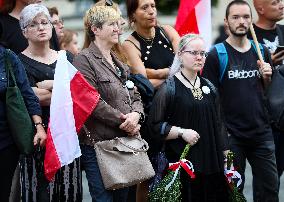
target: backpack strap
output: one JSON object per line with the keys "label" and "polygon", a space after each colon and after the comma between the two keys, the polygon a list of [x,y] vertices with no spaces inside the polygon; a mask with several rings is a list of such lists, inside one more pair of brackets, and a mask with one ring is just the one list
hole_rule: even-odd
{"label": "backpack strap", "polygon": [[[224,43],[219,43],[213,46],[215,47],[217,52],[220,65],[219,66],[220,77],[219,78],[219,82],[221,82],[224,76],[226,68],[227,68],[228,62],[228,56],[227,51],[225,47]],[[259,47],[263,58],[265,58],[264,49],[263,45],[259,43]],[[256,53],[257,53],[257,51],[255,43],[252,41],[254,40],[250,40],[251,43]]]}
{"label": "backpack strap", "polygon": [[213,46],[216,48],[217,52],[220,65],[219,66],[219,71],[220,75],[219,80],[221,82],[225,73],[226,67],[227,69],[228,60],[228,56],[227,51],[224,44],[223,43],[219,43]]}

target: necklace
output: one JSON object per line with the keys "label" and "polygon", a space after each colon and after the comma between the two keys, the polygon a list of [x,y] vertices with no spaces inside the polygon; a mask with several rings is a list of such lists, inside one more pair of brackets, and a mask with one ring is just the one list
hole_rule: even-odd
{"label": "necklace", "polygon": [[121,77],[122,73],[120,69],[119,70],[119,66],[118,68],[115,63],[112,61],[114,67],[118,76]]}
{"label": "necklace", "polygon": [[201,87],[197,87],[196,89],[195,85],[197,80],[197,75],[194,82],[193,84],[192,84],[189,79],[185,77],[185,76],[182,72],[181,70],[181,74],[186,81],[190,83],[189,84],[192,86],[191,92],[192,90],[193,97],[196,99],[201,100],[203,99],[202,90],[199,88]]}
{"label": "necklace", "polygon": [[139,32],[136,32],[139,38],[143,40],[145,42],[147,46],[146,45],[147,49],[150,49],[152,47],[155,36],[155,35],[154,33],[154,37],[150,39],[147,39],[142,36],[137,33]]}

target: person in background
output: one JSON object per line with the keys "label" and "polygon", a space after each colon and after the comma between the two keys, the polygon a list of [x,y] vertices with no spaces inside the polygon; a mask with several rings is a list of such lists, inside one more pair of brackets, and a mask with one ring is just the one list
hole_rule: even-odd
{"label": "person in background", "polygon": [[[10,49],[17,54],[23,51],[28,45],[28,43],[26,39],[23,35],[22,31],[19,24],[19,16],[22,9],[26,6],[33,3],[42,3],[42,0],[3,0],[2,5],[0,9],[0,31],[2,34],[0,40],[7,49]],[[13,185],[11,191],[10,200],[14,202],[18,202],[20,199],[20,184],[19,179],[20,181],[20,176],[19,167],[17,167],[13,181]]]}
{"label": "person in background", "polygon": [[55,29],[58,40],[60,41],[60,40],[64,35],[64,25],[63,20],[59,17],[59,13],[57,8],[55,7],[50,7],[52,8],[48,8],[50,16],[51,16],[51,22]]}
{"label": "person in background", "polygon": [[179,37],[178,33],[170,25],[163,25],[159,26],[157,23],[157,12],[155,0],[127,0],[126,2],[128,19],[130,24],[135,31],[127,38],[123,44],[123,48],[128,59],[132,74],[141,74],[148,78],[155,88],[158,88],[168,76],[169,68],[173,61],[174,55],[178,47]]}
{"label": "person in background", "polygon": [[227,39],[227,38],[229,35],[229,31],[227,27],[225,25],[224,23],[224,25],[220,25],[218,29],[219,34],[217,38],[215,39],[214,44],[220,43]]}
{"label": "person in background", "polygon": [[[254,28],[258,41],[266,46],[269,50],[271,54],[273,65],[275,66],[283,64],[284,56],[284,51],[282,51],[275,53],[277,46],[284,46],[284,26],[276,23],[284,18],[284,5],[282,1],[274,0],[254,0],[254,7],[257,12],[258,16],[258,20],[253,24]],[[278,173],[279,179],[283,173],[284,169],[284,131],[281,131],[272,124],[272,130],[274,138],[275,148],[276,161]],[[279,181],[279,188],[280,186],[280,179]],[[249,33],[249,39],[251,37]]]}
{"label": "person in background", "polygon": [[[268,48],[272,55],[271,54],[272,61],[275,66],[282,64],[284,59],[284,50],[277,53],[275,53],[277,46],[284,46],[284,26],[276,23],[280,21],[284,18],[284,5],[282,1],[276,0],[254,0],[253,3],[258,16],[257,21],[253,25],[258,41],[263,44]],[[249,32],[248,38],[253,38]]]}
{"label": "person in background", "polygon": [[[228,150],[228,137],[221,116],[219,99],[214,86],[207,80],[199,76],[198,73],[203,67],[207,53],[205,49],[206,47],[203,38],[196,34],[187,34],[182,37],[180,41],[178,50],[173,63],[170,69],[170,75],[172,82],[165,82],[159,89],[154,98],[147,123],[150,127],[151,135],[153,140],[150,144],[160,142],[159,145],[165,144],[165,153],[169,163],[174,163],[178,162],[183,150],[187,144],[191,145],[189,152],[185,159],[190,160],[193,165],[196,178],[192,180],[188,174],[182,169],[181,174],[181,181],[182,185],[181,194],[182,201],[198,202],[203,201],[216,201],[224,202],[229,201],[226,189],[226,183],[224,175],[225,161]],[[174,93],[170,94],[169,88],[173,89]]]}
{"label": "person in background", "polygon": [[[51,18],[46,7],[38,4],[30,4],[23,9],[20,15],[20,25],[24,35],[28,41],[29,45],[23,52],[18,55],[24,65],[29,79],[30,84],[39,100],[43,114],[43,124],[48,125],[50,113],[50,107],[53,85],[54,74],[59,52],[50,48],[50,41],[52,34],[52,29]],[[49,182],[45,179],[43,168],[44,154],[45,150],[35,151],[33,155],[25,157],[20,163],[21,169],[22,197],[22,202],[43,201],[61,201],[78,202],[82,201],[82,182],[80,164],[80,158],[77,159],[68,165],[63,167],[57,172],[53,181]],[[73,57],[71,53],[67,52],[67,59],[71,62],[73,61]]]}
{"label": "person in background", "polygon": [[74,59],[74,65],[84,76],[89,83],[97,89],[101,97],[94,111],[84,125],[84,130],[81,130],[79,135],[82,154],[82,165],[85,170],[91,196],[93,202],[101,202],[114,201],[125,202],[127,199],[128,188],[113,190],[106,190],[103,183],[101,173],[103,170],[99,171],[94,144],[99,141],[110,140],[118,137],[139,135],[140,125],[144,116],[143,107],[140,96],[137,90],[134,86],[127,85],[129,71],[128,67],[120,61],[111,50],[114,44],[118,44],[119,32],[119,21],[121,16],[111,6],[94,6],[86,12],[84,20],[86,34],[91,41],[88,48],[83,49]]}
{"label": "person in background", "polygon": [[252,169],[254,201],[265,201],[279,202],[278,191],[278,177],[275,156],[275,147],[269,118],[267,112],[264,93],[266,88],[270,83],[272,72],[271,64],[267,63],[271,60],[269,51],[264,47],[264,62],[261,62],[252,43],[247,37],[252,20],[252,14],[250,6],[246,1],[240,0],[230,1],[226,9],[226,15],[224,21],[230,31],[230,35],[223,43],[224,47],[227,52],[228,62],[226,67],[222,66],[218,56],[217,48],[215,47],[210,51],[206,59],[202,74],[206,78],[210,80],[217,88],[220,96],[222,110],[226,127],[229,134],[229,140],[230,150],[235,153],[235,159],[234,164],[238,167],[238,171],[241,175],[243,180],[239,191],[243,191],[245,177],[246,159],[250,164]]}
{"label": "person in background", "polygon": [[[1,76],[0,89],[0,120],[1,124],[0,129],[0,161],[3,163],[0,167],[0,176],[1,180],[0,187],[0,202],[8,202],[11,188],[13,175],[18,163],[19,157],[19,152],[13,140],[9,127],[6,115],[6,109],[5,98],[7,86],[7,80],[10,78],[7,78],[5,67],[5,60],[8,59],[14,72],[16,81],[26,105],[28,112],[32,118],[35,125],[35,129],[34,144],[35,146],[39,141],[41,146],[45,146],[46,134],[42,124],[41,111],[38,98],[36,97],[29,84],[28,78],[27,78],[24,67],[19,59],[15,53],[7,54],[5,59],[5,55],[6,49],[0,44],[0,72]],[[0,36],[2,34],[0,31]],[[13,123],[16,125],[18,123]]]}
{"label": "person in background", "polygon": [[63,36],[60,40],[60,49],[62,50],[66,50],[70,52],[74,55],[77,55],[79,53],[78,42],[78,33],[74,31],[67,29],[65,29],[64,32]]}
{"label": "person in background", "polygon": [[[155,0],[127,0],[126,2],[128,19],[129,23],[134,30],[134,32],[126,39],[122,45],[132,74],[141,74],[149,80],[154,88],[157,90],[167,77],[169,72],[169,68],[173,61],[175,52],[177,51],[178,43],[180,38],[175,29],[168,25],[163,25],[159,26],[157,22],[157,12]],[[136,199],[138,202],[147,200],[148,190],[148,183],[146,181],[137,185],[137,192]],[[148,133],[145,124],[141,126],[141,136],[147,140]],[[144,103],[145,108],[146,118],[150,107],[147,103]]]}
{"label": "person in background", "polygon": [[9,48],[17,54],[23,51],[28,45],[28,43],[26,39],[23,35],[21,29],[19,25],[19,17],[20,13],[24,7],[30,4],[35,3],[40,3],[43,1],[41,0],[4,0],[3,2],[3,6],[1,10],[0,19],[0,30],[2,31],[2,35],[0,40],[4,43],[5,47]]}

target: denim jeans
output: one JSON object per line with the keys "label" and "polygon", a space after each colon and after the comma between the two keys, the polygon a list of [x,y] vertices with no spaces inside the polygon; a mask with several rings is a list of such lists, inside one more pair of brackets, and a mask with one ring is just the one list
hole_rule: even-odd
{"label": "denim jeans", "polygon": [[126,188],[115,190],[106,190],[103,183],[101,173],[98,166],[96,155],[94,148],[94,147],[86,145],[81,145],[81,153],[82,151],[81,161],[82,165],[85,170],[87,179],[88,181],[89,191],[91,195],[92,199],[93,202],[127,202],[128,188]]}
{"label": "denim jeans", "polygon": [[276,161],[277,165],[278,174],[279,178],[282,174],[284,170],[284,131],[281,131],[275,128],[272,128],[273,136],[274,136],[275,148]]}
{"label": "denim jeans", "polygon": [[245,178],[244,174],[246,165],[246,158],[250,164],[252,169],[253,181],[253,196],[255,202],[279,202],[278,193],[278,177],[275,156],[275,146],[273,140],[265,141],[258,141],[251,140],[235,137],[232,134],[229,139],[230,143],[230,147],[235,155],[234,164],[237,168],[238,171],[242,176],[243,181],[240,188],[243,189]]}

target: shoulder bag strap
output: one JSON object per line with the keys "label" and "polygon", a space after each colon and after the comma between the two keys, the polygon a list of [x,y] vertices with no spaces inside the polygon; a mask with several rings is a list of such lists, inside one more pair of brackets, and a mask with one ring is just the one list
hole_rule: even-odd
{"label": "shoulder bag strap", "polygon": [[6,49],[4,53],[5,63],[5,67],[7,79],[7,86],[9,87],[11,86],[10,81],[10,75],[12,78],[13,83],[14,81],[14,86],[17,86],[16,80],[12,69],[11,62],[9,58],[12,53],[11,52],[9,49]]}

